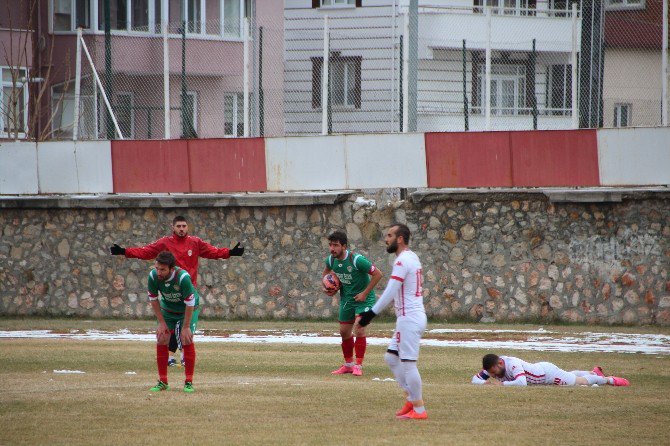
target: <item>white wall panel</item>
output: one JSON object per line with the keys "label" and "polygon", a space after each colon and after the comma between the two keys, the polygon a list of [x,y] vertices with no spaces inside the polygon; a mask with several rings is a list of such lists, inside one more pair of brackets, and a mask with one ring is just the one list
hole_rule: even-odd
{"label": "white wall panel", "polygon": [[111,145],[111,141],[93,141],[81,142],[76,142],[75,154],[78,179],[78,189],[79,193],[113,193],[113,188]]}
{"label": "white wall panel", "polygon": [[344,145],[344,136],[321,136],[311,137],[266,138],[265,142],[266,156],[267,188],[271,191],[346,189],[346,181]]}
{"label": "white wall panel", "polygon": [[601,185],[607,186],[626,185],[665,185],[670,184],[670,128],[622,128],[597,130],[599,165]]}
{"label": "white wall panel", "polygon": [[38,167],[39,189],[40,193],[79,193],[75,152],[75,144],[71,141],[62,141],[60,142],[46,142],[37,144]]}
{"label": "white wall panel", "polygon": [[406,134],[347,135],[345,141],[347,177],[347,187],[357,189],[395,187],[427,187],[427,172],[425,152],[425,138],[423,133]]}
{"label": "white wall panel", "polygon": [[27,142],[2,142],[0,145],[0,195],[38,194],[37,155],[36,144]]}

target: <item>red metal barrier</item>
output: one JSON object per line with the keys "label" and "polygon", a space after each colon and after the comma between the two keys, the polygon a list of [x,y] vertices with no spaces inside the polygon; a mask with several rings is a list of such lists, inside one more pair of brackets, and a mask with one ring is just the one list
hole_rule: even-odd
{"label": "red metal barrier", "polygon": [[266,176],[265,147],[264,138],[242,138],[238,139],[197,139],[188,141],[188,155],[190,163],[191,192],[222,192],[263,191],[267,190]]}
{"label": "red metal barrier", "polygon": [[595,130],[560,130],[558,131],[536,131],[510,132],[510,138],[512,158],[512,170],[513,186],[518,187],[571,186],[596,186],[600,185],[599,176],[598,161],[597,138]]}
{"label": "red metal barrier", "polygon": [[153,192],[186,192],[190,191],[189,178],[189,163],[187,151],[187,142],[183,140],[150,141],[146,140],[125,140],[121,141],[112,141],[112,162],[114,193]]}
{"label": "red metal barrier", "polygon": [[511,156],[509,138],[509,132],[456,132],[454,133],[425,133],[426,158],[428,177],[428,187],[512,187]]}

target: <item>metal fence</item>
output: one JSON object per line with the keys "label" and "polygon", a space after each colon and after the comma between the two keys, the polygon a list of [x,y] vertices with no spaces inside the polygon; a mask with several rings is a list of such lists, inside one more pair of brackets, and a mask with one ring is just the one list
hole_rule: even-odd
{"label": "metal fence", "polygon": [[[389,0],[388,5],[341,8],[284,8],[282,14],[264,15],[261,1],[247,19],[228,24],[215,20],[195,22],[171,21],[165,29],[157,23],[152,31],[114,32],[108,42],[102,34],[82,34],[92,62],[81,50],[81,76],[55,86],[61,110],[54,134],[56,138],[129,138],[142,139],[262,136],[387,132],[558,129],[667,125],[667,6],[660,0],[594,0],[576,3],[560,0],[474,1],[472,6],[450,6],[446,1],[422,2],[416,9],[406,5],[415,3]],[[75,92],[78,83],[80,99],[77,111]]]}

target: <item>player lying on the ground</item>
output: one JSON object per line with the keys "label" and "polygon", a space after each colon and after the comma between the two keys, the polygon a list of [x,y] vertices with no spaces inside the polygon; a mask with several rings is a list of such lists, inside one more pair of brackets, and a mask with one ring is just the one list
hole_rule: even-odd
{"label": "player lying on the ground", "polygon": [[[122,255],[128,258],[136,258],[146,260],[152,260],[161,252],[166,250],[171,252],[176,257],[176,265],[185,270],[190,276],[193,286],[197,287],[198,266],[200,257],[212,259],[227,259],[232,256],[242,256],[245,248],[238,243],[232,249],[224,248],[217,248],[197,237],[189,235],[189,228],[187,219],[180,215],[174,218],[172,222],[173,235],[164,237],[148,245],[141,247],[132,247],[124,248],[116,244],[110,247],[110,254],[115,255]],[[174,355],[178,347],[181,352],[182,367],[184,363],[184,353],[177,337],[173,334],[170,339],[168,365],[173,366],[177,364]],[[180,331],[178,325],[176,332]]]}
{"label": "player lying on the ground", "polygon": [[[348,250],[346,233],[337,231],[328,236],[330,256],[326,258],[322,277],[334,272],[340,283],[340,301],[338,318],[342,342],[341,346],[344,358],[344,365],[330,373],[338,375],[351,373],[355,376],[362,376],[362,366],[367,344],[365,327],[358,326],[354,330],[354,323],[362,312],[371,308],[375,302],[374,288],[383,275],[367,258],[362,255]],[[324,289],[325,293],[331,296],[336,293],[337,289],[330,290]],[[356,363],[354,363],[354,350],[356,355]]]}
{"label": "player lying on the ground", "polygon": [[482,363],[483,369],[472,378],[472,384],[478,384],[516,386],[539,385],[561,385],[565,386],[584,385],[600,385],[629,386],[629,381],[623,378],[611,376],[606,377],[598,365],[591,372],[576,370],[569,372],[563,370],[549,362],[528,363],[518,358],[510,356],[500,356],[493,354],[488,354],[483,357]]}
{"label": "player lying on the ground", "polygon": [[175,266],[176,261],[174,255],[168,251],[163,251],[156,256],[155,266],[149,274],[148,281],[148,292],[150,303],[158,321],[157,336],[156,358],[159,375],[159,382],[149,390],[157,392],[169,389],[168,382],[168,346],[171,334],[174,333],[177,323],[181,327],[180,335],[185,361],[185,380],[184,391],[190,393],[194,391],[192,384],[196,357],[195,347],[193,343],[193,336],[195,332],[200,310],[199,305],[199,296],[192,284],[188,273],[184,270]]}
{"label": "player lying on the ground", "polygon": [[383,293],[373,307],[360,315],[356,325],[367,326],[374,317],[393,301],[397,318],[395,331],[384,358],[400,386],[405,392],[405,404],[395,415],[400,419],[427,419],[427,413],[425,409],[422,391],[422,380],[417,367],[421,337],[426,328],[427,322],[423,300],[422,279],[422,266],[418,257],[409,247],[411,232],[405,224],[395,223],[387,232],[385,238],[387,252],[396,255],[390,279]]}

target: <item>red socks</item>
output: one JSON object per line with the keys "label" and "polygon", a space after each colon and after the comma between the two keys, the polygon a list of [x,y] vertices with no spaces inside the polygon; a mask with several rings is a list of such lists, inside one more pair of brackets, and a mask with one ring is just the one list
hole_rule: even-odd
{"label": "red socks", "polygon": [[355,346],[356,362],[358,365],[362,365],[364,356],[365,354],[367,342],[366,337],[357,337],[355,340]]}
{"label": "red socks", "polygon": [[354,350],[354,338],[353,336],[349,338],[342,341],[341,345],[344,358],[345,362],[349,363],[353,362]]}
{"label": "red socks", "polygon": [[159,377],[160,381],[167,384],[168,382],[168,374],[167,370],[169,365],[167,364],[169,355],[168,350],[168,345],[156,345],[156,358]]}
{"label": "red socks", "polygon": [[185,377],[186,381],[193,381],[194,368],[195,368],[196,353],[194,343],[187,345],[183,345],[183,353],[185,361]]}

